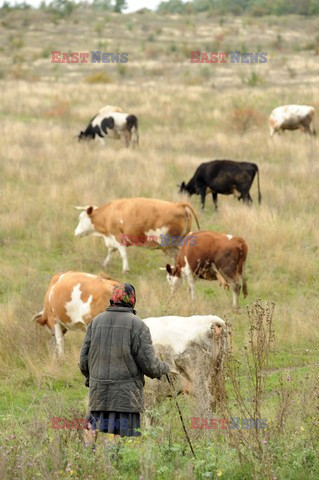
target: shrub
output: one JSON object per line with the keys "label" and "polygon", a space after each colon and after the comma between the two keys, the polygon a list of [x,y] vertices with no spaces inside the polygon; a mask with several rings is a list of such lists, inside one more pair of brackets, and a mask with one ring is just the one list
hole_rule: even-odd
{"label": "shrub", "polygon": [[70,112],[70,105],[68,101],[58,101],[53,105],[51,109],[47,110],[44,114],[45,116],[50,118],[59,117],[64,117],[69,116]]}
{"label": "shrub", "polygon": [[87,83],[91,84],[104,83],[112,83],[112,78],[108,73],[101,71],[89,75],[85,77],[84,81]]}
{"label": "shrub", "polygon": [[232,129],[241,134],[245,133],[254,126],[259,126],[263,124],[264,120],[262,116],[259,112],[249,107],[244,106],[240,106],[233,109],[230,113],[229,121]]}
{"label": "shrub", "polygon": [[264,78],[255,71],[251,71],[249,76],[243,76],[241,77],[242,83],[251,87],[255,87],[264,83]]}

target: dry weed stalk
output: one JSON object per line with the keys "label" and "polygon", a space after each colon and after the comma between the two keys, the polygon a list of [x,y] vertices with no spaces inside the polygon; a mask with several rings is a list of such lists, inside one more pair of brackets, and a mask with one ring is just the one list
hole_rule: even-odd
{"label": "dry weed stalk", "polygon": [[[243,363],[234,358],[231,352],[226,357],[225,372],[229,388],[228,395],[224,395],[221,408],[225,418],[229,418],[231,422],[229,427],[226,431],[229,436],[230,444],[237,450],[240,462],[245,461],[253,466],[256,479],[260,477],[261,469],[265,478],[272,479],[272,461],[271,452],[268,446],[268,430],[261,427],[262,411],[266,388],[269,357],[274,341],[273,318],[274,307],[273,303],[263,305],[259,299],[252,306],[248,307],[249,330],[248,335],[248,345],[244,347],[243,358]],[[249,420],[251,428],[244,429],[236,424],[237,418],[242,426],[243,420]],[[242,382],[243,374],[243,366],[247,372],[247,381],[245,386]]]}

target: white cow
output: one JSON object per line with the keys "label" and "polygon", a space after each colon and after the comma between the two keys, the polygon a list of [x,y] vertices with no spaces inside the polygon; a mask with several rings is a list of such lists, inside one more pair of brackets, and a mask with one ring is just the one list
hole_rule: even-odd
{"label": "white cow", "polygon": [[275,108],[271,113],[269,120],[270,136],[272,137],[275,133],[279,133],[285,130],[297,130],[299,129],[304,132],[315,135],[316,133],[314,125],[315,108],[311,106],[301,105],[286,105]]}
{"label": "white cow", "polygon": [[223,367],[223,360],[228,348],[228,330],[224,321],[216,315],[195,315],[189,317],[171,316],[143,318],[150,330],[156,353],[169,363],[172,371],[178,374],[176,386],[176,390],[186,393],[192,393],[201,404],[207,406],[217,399],[218,385],[222,385]]}

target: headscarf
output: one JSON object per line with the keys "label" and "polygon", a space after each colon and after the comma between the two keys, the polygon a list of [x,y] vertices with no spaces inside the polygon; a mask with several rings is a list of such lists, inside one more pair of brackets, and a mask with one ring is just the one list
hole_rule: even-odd
{"label": "headscarf", "polygon": [[135,314],[134,308],[136,301],[136,294],[135,289],[133,285],[127,283],[123,283],[115,287],[113,291],[112,295],[110,299],[110,305],[113,306],[113,305],[131,308]]}

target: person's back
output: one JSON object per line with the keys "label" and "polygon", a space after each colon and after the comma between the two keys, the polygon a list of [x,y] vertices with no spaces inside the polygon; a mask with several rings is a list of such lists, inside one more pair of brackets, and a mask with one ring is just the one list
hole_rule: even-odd
{"label": "person's back", "polygon": [[[144,374],[152,378],[159,378],[162,374],[170,372],[168,365],[156,358],[149,329],[144,322],[137,317],[134,310],[135,300],[135,288],[128,284],[123,284],[115,288],[110,302],[111,306],[103,313],[94,318],[88,328],[81,351],[80,360],[80,370],[87,377],[90,389],[90,406],[91,416],[100,420],[110,420],[110,418],[124,419],[126,413],[135,414],[135,429],[139,422],[139,412],[144,411]],[[108,425],[100,430],[109,433],[118,433],[122,435],[137,435],[127,418],[129,429],[112,428]]]}

